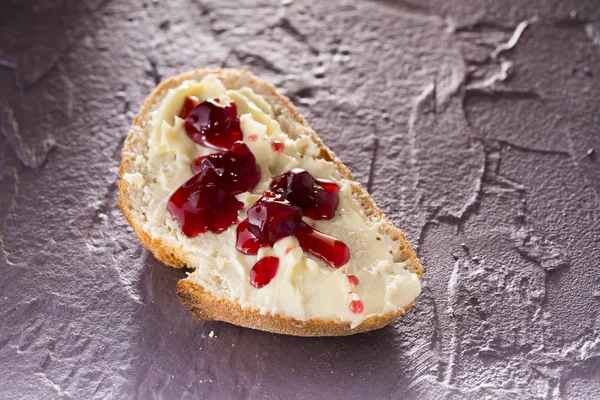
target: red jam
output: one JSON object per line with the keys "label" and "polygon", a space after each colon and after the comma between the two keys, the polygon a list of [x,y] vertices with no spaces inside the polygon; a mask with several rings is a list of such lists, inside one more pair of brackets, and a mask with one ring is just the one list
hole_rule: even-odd
{"label": "red jam", "polygon": [[273,149],[276,153],[281,153],[285,148],[285,144],[277,140],[274,140],[272,144],[271,145]]}
{"label": "red jam", "polygon": [[352,301],[351,302],[349,308],[353,313],[358,314],[362,313],[364,310],[364,304],[360,299],[356,299]]}
{"label": "red jam", "polygon": [[[195,175],[174,192],[166,207],[187,237],[193,237],[206,231],[220,233],[236,222],[243,203],[234,198],[237,194],[253,190],[260,180],[260,169],[250,149],[241,141],[243,137],[235,103],[221,104],[218,98],[201,102],[194,96],[187,96],[180,113],[187,134],[195,143],[224,151],[195,159],[190,168]],[[349,248],[341,241],[317,231],[302,220],[303,215],[316,220],[333,218],[339,201],[339,187],[331,181],[316,179],[305,170],[294,169],[274,179],[267,191],[248,211],[248,217],[237,226],[236,249],[245,254],[256,255],[261,247],[270,246],[283,237],[295,236],[304,251],[322,259],[330,266],[338,268],[347,263],[350,257]],[[278,257],[266,257],[257,261],[250,271],[250,283],[256,288],[262,288],[275,277],[279,264]],[[364,308],[362,301],[354,299],[349,308],[356,313],[362,312]],[[272,147],[278,154],[286,148],[281,141],[273,141]],[[358,279],[353,275],[347,275],[353,285],[358,285]],[[250,135],[247,140],[254,141],[258,139],[258,135]],[[286,249],[286,255],[293,249]]]}
{"label": "red jam", "polygon": [[191,165],[192,173],[202,175],[214,174],[218,176],[215,182],[231,190],[239,193],[252,190],[260,182],[260,167],[256,164],[256,160],[252,152],[244,142],[238,141],[232,145],[228,151],[213,154],[197,158]]}
{"label": "red jam", "polygon": [[[318,231],[301,221],[296,226],[294,232],[285,236],[296,236],[303,250],[315,256],[320,258],[332,267],[339,268],[348,262],[350,258],[350,252],[348,247],[341,241]],[[236,247],[238,251],[248,255],[256,255],[261,247],[272,246],[272,244],[261,236],[257,236],[250,231],[248,218],[239,224],[237,228],[237,240]]]}
{"label": "red jam", "polygon": [[312,219],[325,220],[333,218],[339,201],[339,187],[333,182],[320,179],[316,179],[307,171],[300,169],[293,169],[278,177],[274,178],[270,186],[272,192],[283,197],[292,204],[302,208],[302,214]]}
{"label": "red jam", "polygon": [[349,274],[348,273],[347,278],[348,280],[351,285],[356,286],[359,284],[359,280],[355,275]]}
{"label": "red jam", "polygon": [[303,251],[307,252],[324,260],[329,265],[333,267],[338,268],[346,264],[350,258],[350,251],[346,244],[341,241],[318,231],[308,225],[303,223],[296,233],[296,236]]}
{"label": "red jam", "polygon": [[259,240],[248,230],[248,219],[244,219],[236,228],[237,237],[236,244],[236,249],[244,254],[250,255],[254,255],[258,254],[259,249],[263,246]]}
{"label": "red jam", "polygon": [[250,283],[256,288],[261,288],[268,284],[275,277],[279,264],[279,260],[277,257],[273,257],[269,256],[258,260],[252,268],[250,272]]}
{"label": "red jam", "polygon": [[[280,239],[290,236],[295,236],[304,251],[322,259],[330,266],[338,268],[347,263],[350,257],[350,250],[343,242],[316,230],[301,220],[305,208],[292,203],[281,194],[277,194],[266,190],[264,194],[253,206],[248,209],[248,218],[238,225],[236,248],[244,254],[257,254],[260,247],[272,246]],[[304,193],[308,196],[313,196],[312,200],[303,199],[299,191],[282,191],[287,194],[293,193],[294,202],[306,206],[315,204],[315,198],[312,186],[305,186],[311,190]],[[292,176],[287,173],[275,179],[271,187],[277,189],[280,182],[287,182],[285,175]],[[315,180],[305,171],[301,171],[307,174],[310,179]],[[306,209],[314,211],[315,207]],[[298,175],[306,177],[303,173]],[[337,198],[334,203],[337,205]]]}
{"label": "red jam", "polygon": [[235,142],[243,139],[243,137],[237,114],[237,108],[234,102],[223,105],[219,104],[218,99],[205,101],[195,105],[197,100],[193,97],[189,97],[185,100],[181,115],[184,120],[184,126],[187,134],[193,141],[201,145],[221,150],[228,150]]}
{"label": "red jam", "polygon": [[235,195],[247,191],[252,191],[260,179],[260,171],[253,154],[243,142],[236,142],[228,151],[198,158],[192,165],[192,171],[196,174],[173,193],[168,203],[167,208],[186,236],[193,237],[201,233],[208,231],[215,233],[220,233],[238,220],[238,212],[244,204],[236,199]]}
{"label": "red jam", "polygon": [[262,243],[269,246],[273,246],[275,242],[282,238],[294,235],[302,223],[302,219],[301,208],[290,204],[288,201],[267,191],[253,206],[248,209],[248,231]]}

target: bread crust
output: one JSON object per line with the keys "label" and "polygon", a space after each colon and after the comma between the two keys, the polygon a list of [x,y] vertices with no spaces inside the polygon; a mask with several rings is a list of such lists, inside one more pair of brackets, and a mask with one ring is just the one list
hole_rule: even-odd
{"label": "bread crust", "polygon": [[[142,199],[142,189],[123,179],[124,174],[136,172],[146,176],[145,165],[138,165],[135,161],[138,155],[147,153],[148,149],[147,143],[152,127],[151,111],[157,110],[169,89],[179,86],[183,81],[191,79],[200,80],[208,74],[215,74],[229,90],[246,86],[252,88],[255,92],[264,96],[274,109],[276,115],[282,115],[295,122],[301,134],[309,135],[321,150],[320,157],[333,162],[341,176],[352,181],[352,192],[361,204],[367,217],[381,222],[381,233],[387,235],[400,246],[395,260],[407,262],[409,270],[416,273],[421,280],[423,270],[415,252],[401,230],[395,227],[383,214],[366,191],[359,183],[354,181],[350,171],[322,141],[296,109],[289,99],[279,93],[273,85],[256,77],[250,71],[226,69],[196,69],[165,80],[146,98],[139,112],[134,119],[133,124],[124,144],[120,172],[118,204],[140,241],[156,258],[173,267],[178,268],[187,266],[184,246],[170,247],[160,240],[151,238],[142,228],[145,222],[145,215],[135,208],[136,200]],[[303,336],[344,336],[380,328],[389,324],[412,306],[412,302],[404,306],[397,311],[366,318],[361,324],[352,329],[350,323],[339,320],[315,318],[303,322],[282,314],[261,314],[259,310],[250,308],[242,309],[241,305],[228,299],[218,297],[200,285],[184,278],[177,284],[177,293],[183,303],[189,306],[195,318],[202,320],[214,320],[223,321],[242,326],[276,333]]]}

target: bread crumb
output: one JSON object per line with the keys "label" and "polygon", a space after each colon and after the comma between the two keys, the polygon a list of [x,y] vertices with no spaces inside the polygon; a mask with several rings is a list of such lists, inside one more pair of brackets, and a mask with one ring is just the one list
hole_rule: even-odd
{"label": "bread crumb", "polygon": [[216,335],[214,335],[214,331],[211,330],[208,336],[211,338],[212,338]]}

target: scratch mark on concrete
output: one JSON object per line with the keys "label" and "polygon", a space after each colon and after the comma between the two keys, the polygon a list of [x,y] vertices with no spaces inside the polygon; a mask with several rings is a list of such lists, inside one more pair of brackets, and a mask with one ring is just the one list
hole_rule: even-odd
{"label": "scratch mark on concrete", "polygon": [[370,194],[374,193],[372,191],[372,186],[374,182],[375,168],[379,145],[379,140],[376,136],[373,141],[373,148],[371,160],[367,186],[367,190]]}
{"label": "scratch mark on concrete", "polygon": [[277,66],[272,62],[264,57],[260,55],[247,52],[243,50],[235,49],[229,52],[226,61],[231,54],[236,56],[241,62],[246,63],[252,66],[257,67],[262,67],[278,74],[282,74],[283,70]]}
{"label": "scratch mark on concrete", "polygon": [[417,15],[430,17],[438,15],[433,14],[431,9],[422,5],[418,1],[414,2],[403,0],[371,0],[377,3],[383,4],[387,6],[393,7],[401,11],[408,12]]}
{"label": "scratch mark on concrete", "polygon": [[286,32],[297,41],[305,45],[313,55],[317,55],[319,52],[315,47],[311,45],[306,35],[299,31],[297,27],[285,16],[281,13],[283,13],[283,8],[280,8],[280,14],[279,18],[277,22],[270,26],[271,29],[279,27]]}
{"label": "scratch mark on concrete", "polygon": [[415,249],[418,255],[420,254],[420,250],[423,243],[427,234],[427,233],[432,225],[438,225],[438,221],[434,219],[432,220],[428,220],[422,227],[416,242]]}
{"label": "scratch mark on concrete", "polygon": [[10,61],[2,59],[0,59],[0,68],[4,68],[7,69],[12,70],[13,74],[13,80],[15,85],[18,90],[23,91],[24,89],[24,85],[20,77],[18,64],[15,62]]}
{"label": "scratch mark on concrete", "polygon": [[416,125],[420,115],[429,112],[435,113],[435,83],[431,83],[425,87],[416,99],[415,103],[409,116],[409,127],[408,138],[410,150],[410,163],[411,169],[415,178],[413,183],[415,189],[419,181],[419,173],[417,166],[418,158]]}
{"label": "scratch mark on concrete", "polygon": [[15,211],[17,207],[17,201],[16,199],[19,192],[19,177],[15,168],[12,168],[7,171],[10,171],[10,175],[8,175],[12,177],[12,185],[6,184],[2,185],[4,193],[8,193],[9,188],[12,186],[12,195],[10,198],[9,205],[6,210],[6,213],[2,217],[2,224],[0,228],[0,248],[2,255],[4,259],[9,266],[14,264],[10,261],[9,254],[5,247],[4,239],[9,215]]}
{"label": "scratch mark on concrete", "polygon": [[562,156],[571,157],[570,153],[566,151],[554,150],[547,150],[531,148],[526,146],[518,145],[508,141],[504,140],[497,140],[489,139],[486,141],[490,141],[498,143],[508,148],[513,149],[524,152],[536,154],[547,155],[557,155]]}
{"label": "scratch mark on concrete", "polygon": [[456,367],[456,363],[460,349],[460,343],[458,339],[457,325],[455,316],[454,303],[457,302],[458,296],[458,288],[460,276],[460,261],[455,261],[452,272],[447,285],[448,301],[448,312],[451,322],[450,330],[452,331],[451,337],[449,345],[450,355],[444,372],[443,381],[447,384],[452,384],[454,380],[454,371]]}
{"label": "scratch mark on concrete", "polygon": [[538,21],[538,17],[533,17],[529,19],[521,22],[520,22],[515,29],[510,39],[505,43],[500,45],[493,51],[491,55],[492,59],[497,59],[499,55],[506,51],[513,49],[517,44],[526,28],[530,25]]}
{"label": "scratch mark on concrete", "polygon": [[492,91],[491,87],[492,87],[498,82],[504,82],[512,75],[513,71],[513,62],[506,60],[501,60],[500,65],[500,69],[494,74],[486,79],[482,81],[477,81],[473,83],[466,86],[466,90],[469,91],[477,90],[482,91],[486,90]]}
{"label": "scratch mark on concrete", "polygon": [[158,70],[157,63],[154,59],[151,58],[148,60],[150,65],[150,70],[147,71],[148,75],[152,78],[155,85],[159,85],[162,80],[162,76],[159,72]]}
{"label": "scratch mark on concrete", "polygon": [[500,99],[519,100],[541,100],[542,96],[537,92],[529,90],[524,90],[505,88],[493,88],[488,85],[471,85],[466,87],[466,94],[469,96],[491,97]]}
{"label": "scratch mark on concrete", "polygon": [[478,31],[491,30],[495,30],[505,32],[514,32],[515,28],[511,26],[507,26],[493,21],[485,20],[477,20],[479,21],[472,22],[465,24],[456,26],[453,28],[453,32],[458,33]]}
{"label": "scratch mark on concrete", "polygon": [[0,131],[7,140],[10,146],[17,158],[25,167],[35,169],[41,169],[45,164],[50,153],[54,148],[56,144],[53,138],[46,139],[42,143],[43,151],[43,155],[34,154],[29,150],[24,141],[20,132],[20,128],[13,109],[5,100],[0,103]]}
{"label": "scratch mark on concrete", "polygon": [[[497,95],[513,98],[536,98],[540,97],[535,91],[529,90],[498,89],[496,84],[500,82],[504,82],[511,78],[513,72],[513,62],[503,57],[503,53],[513,49],[517,45],[523,34],[526,28],[537,21],[537,17],[533,17],[518,24],[514,30],[510,38],[504,43],[498,44],[486,59],[470,62],[471,69],[468,78],[469,82],[465,88],[468,94],[482,94]],[[475,76],[479,68],[495,64],[499,65],[499,69],[491,75],[479,78]],[[455,32],[462,32],[468,30],[462,27],[461,30],[456,29]],[[503,27],[498,28],[494,26],[494,29],[500,29],[502,32],[507,30]]]}

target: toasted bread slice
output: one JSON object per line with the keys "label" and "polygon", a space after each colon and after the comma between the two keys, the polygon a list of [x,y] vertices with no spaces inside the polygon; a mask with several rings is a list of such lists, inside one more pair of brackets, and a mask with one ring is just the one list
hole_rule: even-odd
{"label": "toasted bread slice", "polygon": [[[174,234],[169,241],[151,229],[146,228],[150,215],[147,185],[156,181],[148,167],[149,141],[156,124],[154,115],[170,92],[188,81],[200,81],[209,74],[215,76],[228,89],[250,88],[267,102],[274,119],[278,122],[282,132],[293,138],[308,138],[321,150],[316,157],[333,164],[336,178],[348,183],[353,200],[361,209],[364,216],[393,247],[389,252],[393,257],[393,262],[402,264],[404,268],[420,280],[423,273],[421,265],[403,232],[395,227],[382,213],[366,191],[353,179],[350,171],[322,141],[298,112],[289,99],[277,92],[275,87],[247,71],[226,69],[198,69],[170,78],[163,82],[149,95],[135,118],[122,150],[121,178],[119,182],[119,206],[141,242],[156,258],[173,267],[208,268],[207,261],[198,261],[186,245],[187,241],[178,242]],[[228,294],[226,289],[213,290],[216,286],[222,284],[216,276],[211,282],[188,278],[178,281],[177,292],[182,302],[189,306],[195,318],[202,320],[219,320],[246,327],[277,333],[304,336],[335,336],[348,335],[380,328],[390,323],[412,306],[412,300],[367,316],[357,323],[330,315],[325,317],[308,315],[302,318],[264,307],[245,304]],[[226,243],[233,247],[236,243]]]}

